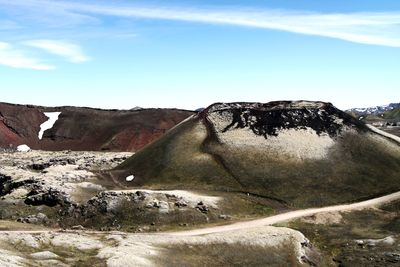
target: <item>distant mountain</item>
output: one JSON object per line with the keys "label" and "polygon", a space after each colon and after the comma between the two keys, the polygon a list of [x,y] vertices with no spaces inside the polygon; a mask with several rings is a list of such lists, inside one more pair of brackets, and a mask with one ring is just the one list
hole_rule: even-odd
{"label": "distant mountain", "polygon": [[376,115],[381,114],[389,110],[391,110],[395,108],[400,107],[400,103],[392,103],[388,105],[387,105],[363,108],[354,108],[347,110],[347,112],[356,114],[357,115]]}
{"label": "distant mountain", "polygon": [[[173,189],[200,190],[217,190],[244,193],[277,200],[295,207],[311,207],[350,202],[399,190],[400,156],[400,144],[370,130],[363,122],[336,108],[331,103],[300,101],[280,101],[267,103],[217,103],[192,116],[169,131],[161,138],[145,147],[112,171],[104,173],[105,178],[114,180],[119,186]],[[125,179],[131,175],[135,177],[133,181]]]}
{"label": "distant mountain", "polygon": [[[78,107],[47,107],[28,105],[19,105],[4,103],[0,103],[0,148],[15,148],[19,145],[25,144],[34,149],[57,151],[57,150],[118,151],[136,151],[160,137],[168,130],[196,112],[174,109],[147,109],[135,108],[131,110],[107,110]],[[39,139],[38,134],[41,129],[40,125],[50,119],[43,113],[48,112],[61,112],[52,127],[44,132],[43,139]]]}
{"label": "distant mountain", "polygon": [[395,135],[400,136],[400,103],[394,103],[387,105],[368,108],[356,108],[348,110],[347,113],[351,115],[360,121],[365,122],[363,123],[374,125],[372,126],[378,127],[382,130]]}
{"label": "distant mountain", "polygon": [[400,106],[398,107],[397,107],[393,109],[389,110],[385,112],[384,111],[383,117],[388,120],[395,120],[399,122],[400,122]]}

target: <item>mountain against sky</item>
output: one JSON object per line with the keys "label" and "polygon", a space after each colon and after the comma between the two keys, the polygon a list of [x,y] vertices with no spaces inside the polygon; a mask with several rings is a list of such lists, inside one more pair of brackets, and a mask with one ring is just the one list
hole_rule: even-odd
{"label": "mountain against sky", "polygon": [[400,107],[400,103],[391,103],[387,105],[386,105],[362,108],[353,108],[346,111],[348,112],[352,112],[358,115],[374,115],[381,114],[387,111]]}
{"label": "mountain against sky", "polygon": [[[113,171],[109,177],[125,187],[143,186],[153,188],[167,188],[217,190],[243,192],[278,200],[297,207],[307,207],[350,202],[398,190],[397,182],[400,165],[400,146],[395,142],[370,130],[363,122],[337,109],[329,103],[300,101],[296,102],[285,101],[262,104],[258,103],[242,103],[214,104],[175,127],[160,139],[141,150]],[[130,175],[135,175],[135,180],[126,182],[125,178]]]}

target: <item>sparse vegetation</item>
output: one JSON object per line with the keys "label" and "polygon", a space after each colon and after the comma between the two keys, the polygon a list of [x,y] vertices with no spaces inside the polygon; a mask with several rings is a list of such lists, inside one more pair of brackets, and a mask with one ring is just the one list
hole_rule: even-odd
{"label": "sparse vegetation", "polygon": [[183,244],[167,246],[164,248],[168,249],[156,259],[156,262],[165,267],[175,267],[179,266],[192,267],[208,266],[209,267],[232,266],[246,266],[259,267],[263,266],[274,267],[283,267],[281,266],[295,267],[304,266],[299,263],[292,245],[288,243],[288,244],[276,247],[265,247],[253,245],[233,244],[226,243],[204,244]]}
{"label": "sparse vegetation", "polygon": [[148,207],[142,202],[136,203],[132,201],[123,200],[111,211],[104,211],[101,207],[93,206],[86,206],[82,212],[73,216],[57,216],[61,226],[68,228],[75,225],[82,225],[87,228],[91,229],[106,230],[119,230],[129,232],[137,232],[160,231],[191,229],[206,226],[226,224],[235,221],[254,219],[272,214],[275,211],[270,207],[264,204],[258,203],[240,194],[226,193],[221,195],[223,198],[217,208],[209,207],[207,212],[202,212],[196,208],[188,207],[175,208],[166,213],[162,212],[157,208],[153,207]]}
{"label": "sparse vegetation", "polygon": [[[399,200],[390,204],[384,206],[379,209],[371,209],[359,211],[346,212],[342,212],[343,220],[340,224],[326,225],[306,223],[301,220],[297,220],[292,222],[280,225],[298,230],[305,234],[312,244],[316,246],[325,258],[331,259],[332,265],[359,267],[364,266],[379,266],[383,267],[392,266],[398,266],[400,262],[399,252],[397,248],[400,244],[400,217]],[[367,243],[355,242],[358,240],[375,239],[379,240],[387,237],[392,236],[395,241],[394,245],[383,242],[378,242],[371,245]]]}
{"label": "sparse vegetation", "polygon": [[[384,142],[363,127],[359,126],[360,122],[354,123],[353,130],[346,131],[334,138],[334,145],[330,147],[326,157],[295,160],[283,157],[281,151],[272,151],[265,148],[260,148],[250,143],[236,146],[234,137],[227,143],[221,143],[217,135],[204,125],[200,117],[190,119],[172,130],[162,138],[137,153],[111,172],[110,176],[126,186],[143,186],[156,189],[176,189],[249,192],[262,197],[274,199],[293,207],[313,207],[352,202],[394,192],[400,189],[399,183],[400,161],[400,148],[398,144],[390,141]],[[125,176],[135,174],[136,179],[132,182],[124,181]],[[249,131],[248,135],[254,134]]]}

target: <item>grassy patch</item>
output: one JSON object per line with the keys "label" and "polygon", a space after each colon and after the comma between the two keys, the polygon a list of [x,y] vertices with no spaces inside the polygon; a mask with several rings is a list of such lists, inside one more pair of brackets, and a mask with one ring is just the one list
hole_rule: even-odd
{"label": "grassy patch", "polygon": [[289,244],[278,247],[264,247],[253,245],[232,244],[224,243],[216,243],[203,245],[195,244],[177,244],[166,246],[163,254],[157,257],[156,261],[160,266],[171,267],[181,266],[190,267],[195,267],[206,266],[210,267],[231,266],[263,266],[276,267],[289,266],[294,267],[301,266],[296,257],[293,246]]}
{"label": "grassy patch", "polygon": [[[234,193],[220,193],[221,200],[218,204],[218,207],[209,207],[208,212],[202,212],[195,208],[188,206],[179,208],[173,205],[174,200],[170,200],[170,210],[166,213],[161,212],[157,207],[147,207],[145,202],[137,202],[124,199],[111,210],[107,211],[98,206],[87,206],[83,212],[77,214],[77,216],[69,216],[63,217],[60,223],[63,227],[69,227],[80,224],[87,228],[102,230],[120,230],[129,232],[146,231],[157,231],[184,230],[201,227],[231,223],[235,221],[248,220],[267,216],[274,214],[274,208],[255,197],[251,197],[244,194]],[[200,192],[200,194],[207,195],[215,195],[215,192]]]}
{"label": "grassy patch", "polygon": [[397,241],[400,237],[400,230],[399,203],[393,203],[384,208],[385,210],[380,210],[374,209],[342,213],[343,219],[342,223],[330,225],[320,225],[308,223],[298,220],[281,225],[301,231],[323,254],[327,258],[331,258],[331,263],[342,264],[339,266],[379,266],[383,267],[390,266],[399,266],[400,262],[392,253],[400,254],[398,247],[400,244],[399,240],[393,245],[378,243],[374,246],[362,245],[357,244],[355,240],[375,239],[381,239],[390,236],[394,236]]}

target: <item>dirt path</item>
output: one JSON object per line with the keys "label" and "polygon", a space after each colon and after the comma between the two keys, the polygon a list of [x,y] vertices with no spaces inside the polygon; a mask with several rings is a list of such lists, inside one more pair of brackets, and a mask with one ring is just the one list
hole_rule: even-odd
{"label": "dirt path", "polygon": [[228,225],[206,228],[194,230],[177,232],[167,233],[167,235],[180,236],[190,236],[201,235],[224,232],[265,226],[285,222],[291,220],[309,216],[313,215],[317,213],[326,212],[342,211],[359,210],[376,206],[384,204],[395,200],[400,199],[400,191],[392,194],[377,198],[361,202],[350,204],[341,205],[319,208],[313,208],[301,210],[293,211],[277,215],[255,220],[245,222],[241,222]]}
{"label": "dirt path", "polygon": [[[277,215],[255,220],[236,223],[220,226],[198,229],[194,230],[165,233],[158,233],[153,235],[182,236],[191,236],[202,235],[225,232],[246,229],[271,225],[284,222],[291,220],[314,215],[314,214],[324,212],[346,211],[357,210],[378,206],[387,203],[400,199],[400,191],[395,193],[377,198],[352,204],[339,205],[319,208],[315,208],[293,211]],[[18,232],[30,234],[35,234],[55,232],[66,233],[104,234],[121,234],[126,235],[127,233],[115,231],[116,232],[87,231],[52,229],[46,230],[31,230],[23,231],[25,230],[11,231],[0,231],[0,234],[14,232]],[[152,233],[137,234],[140,235],[148,235]]]}
{"label": "dirt path", "polygon": [[383,131],[369,124],[367,124],[367,127],[374,132],[380,135],[390,139],[400,144],[400,137],[394,135]]}

